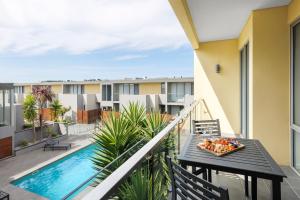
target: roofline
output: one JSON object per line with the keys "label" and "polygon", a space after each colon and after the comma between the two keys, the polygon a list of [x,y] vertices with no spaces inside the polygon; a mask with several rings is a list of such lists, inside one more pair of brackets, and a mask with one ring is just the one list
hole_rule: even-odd
{"label": "roofline", "polygon": [[153,83],[172,82],[194,82],[194,78],[192,77],[176,77],[174,78],[157,78],[137,79],[123,79],[111,80],[91,81],[73,81],[53,82],[49,82],[29,83],[15,83],[14,86],[30,86],[34,85],[38,86],[60,85],[76,85],[76,84],[80,85],[84,85],[103,84],[124,83]]}
{"label": "roofline", "polygon": [[0,89],[3,90],[9,89],[13,89],[14,85],[13,83],[0,83]]}
{"label": "roofline", "polygon": [[176,16],[182,27],[194,50],[199,49],[199,45],[200,39],[199,41],[198,35],[196,31],[189,8],[187,2],[187,0],[169,0],[169,2]]}

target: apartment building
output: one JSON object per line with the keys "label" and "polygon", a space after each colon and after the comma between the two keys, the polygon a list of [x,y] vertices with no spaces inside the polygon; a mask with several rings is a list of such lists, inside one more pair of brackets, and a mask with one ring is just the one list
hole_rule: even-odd
{"label": "apartment building", "polygon": [[168,113],[174,115],[178,113],[186,105],[190,104],[194,100],[193,82],[193,78],[173,78],[140,78],[116,80],[100,80],[78,81],[54,82],[28,83],[15,84],[15,103],[22,104],[26,95],[31,93],[33,87],[40,86],[49,86],[54,94],[65,107],[71,107],[71,111],[66,115],[74,121],[79,121],[81,111],[87,111],[93,115],[97,114],[97,111],[101,110],[114,111],[120,111],[131,102],[138,102],[146,107],[147,113],[151,110],[159,110],[163,113]]}
{"label": "apartment building", "polygon": [[12,155],[14,150],[13,147],[14,136],[15,126],[14,114],[13,95],[13,84],[4,83],[0,83],[0,159],[7,157]]}

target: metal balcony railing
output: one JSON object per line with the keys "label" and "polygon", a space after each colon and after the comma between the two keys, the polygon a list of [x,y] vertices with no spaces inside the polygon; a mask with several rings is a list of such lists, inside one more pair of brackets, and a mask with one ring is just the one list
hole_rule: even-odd
{"label": "metal balcony railing", "polygon": [[[164,156],[172,154],[176,160],[176,155],[180,152],[181,144],[184,139],[185,134],[190,134],[192,127],[192,120],[197,118],[198,107],[199,101],[194,101],[190,106],[181,111],[175,119],[168,124],[165,128],[133,154],[118,168],[114,171],[99,184],[83,197],[81,199],[88,200],[92,200],[107,199],[114,198],[116,194],[131,186],[123,184],[127,183],[133,183],[128,181],[128,179],[137,175],[139,169],[144,169],[149,170],[152,175],[149,181],[145,181],[145,184],[149,184],[144,194],[147,199],[161,199],[157,192],[157,187],[155,187],[156,179],[155,173],[157,169],[154,164],[154,159],[163,158]],[[166,139],[171,139],[174,143],[175,149],[169,149],[161,148],[165,145]],[[166,191],[164,192],[168,193],[168,185],[165,186]],[[146,175],[144,178],[146,179]]]}

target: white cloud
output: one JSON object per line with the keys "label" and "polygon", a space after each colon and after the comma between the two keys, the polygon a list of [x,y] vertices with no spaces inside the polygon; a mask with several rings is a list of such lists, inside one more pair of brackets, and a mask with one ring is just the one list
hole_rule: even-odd
{"label": "white cloud", "polygon": [[143,50],[162,48],[172,49],[180,47],[187,44],[187,40],[167,0],[41,0],[0,0],[0,52],[11,52],[25,54],[38,54],[57,49],[61,49],[73,54],[77,54],[84,53],[99,49],[108,48]]}
{"label": "white cloud", "polygon": [[119,61],[130,60],[144,58],[148,57],[147,55],[133,54],[129,54],[127,55],[123,55],[115,58],[115,60]]}

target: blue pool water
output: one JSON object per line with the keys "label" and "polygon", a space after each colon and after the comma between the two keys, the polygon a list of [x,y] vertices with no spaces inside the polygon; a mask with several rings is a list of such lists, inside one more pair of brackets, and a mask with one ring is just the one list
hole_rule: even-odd
{"label": "blue pool water", "polygon": [[93,164],[91,158],[94,153],[95,145],[90,145],[65,157],[42,168],[37,171],[12,182],[16,186],[37,194],[52,200],[58,200],[62,198],[85,181],[90,177],[94,175],[96,172],[93,168]]}

